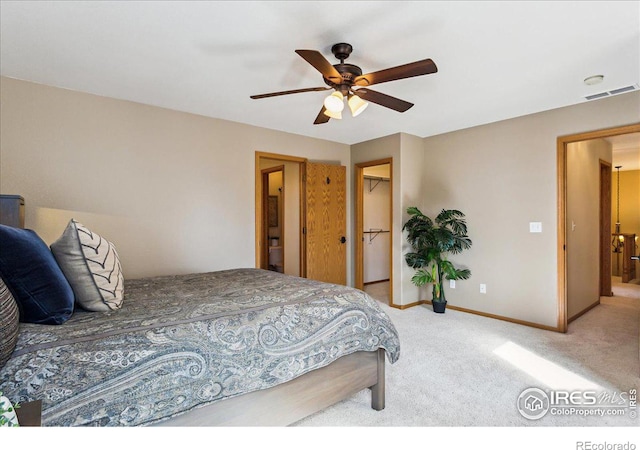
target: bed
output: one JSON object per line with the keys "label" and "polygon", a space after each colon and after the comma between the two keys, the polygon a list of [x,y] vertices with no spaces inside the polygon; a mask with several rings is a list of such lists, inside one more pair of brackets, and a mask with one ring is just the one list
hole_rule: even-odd
{"label": "bed", "polygon": [[243,268],[215,272],[126,280],[123,306],[116,311],[96,312],[75,308],[72,316],[61,325],[21,323],[15,350],[0,372],[0,390],[15,402],[42,400],[42,426],[241,426],[288,425],[365,389],[371,389],[372,408],[379,410],[385,407],[385,359],[392,363],[398,360],[400,352],[399,336],[392,322],[372,298],[360,290],[253,268]]}

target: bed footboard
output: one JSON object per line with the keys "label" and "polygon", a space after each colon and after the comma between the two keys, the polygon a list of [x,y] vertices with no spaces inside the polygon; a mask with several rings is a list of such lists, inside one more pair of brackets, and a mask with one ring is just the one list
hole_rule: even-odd
{"label": "bed footboard", "polygon": [[382,410],[385,406],[385,351],[380,349],[374,352],[358,352],[341,358],[329,365],[272,388],[253,392],[224,400],[199,408],[194,409],[171,419],[153,424],[157,426],[285,426],[296,422],[314,413],[322,410],[367,388],[371,389],[371,407],[376,410]]}

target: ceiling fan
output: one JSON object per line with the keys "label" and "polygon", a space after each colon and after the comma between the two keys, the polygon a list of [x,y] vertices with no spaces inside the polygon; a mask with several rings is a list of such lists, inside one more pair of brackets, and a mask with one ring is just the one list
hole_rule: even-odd
{"label": "ceiling fan", "polygon": [[341,113],[344,107],[345,96],[350,109],[354,117],[362,112],[370,102],[401,112],[407,111],[413,104],[397,98],[369,89],[368,86],[401,79],[430,74],[437,72],[437,67],[431,59],[427,59],[370,73],[363,74],[361,68],[355,65],[344,62],[352,52],[352,45],[345,43],[338,43],[333,45],[331,51],[341,63],[333,65],[319,52],[315,50],[294,50],[298,54],[322,74],[324,81],[328,86],[292,90],[249,96],[253,99],[258,99],[291,94],[316,91],[335,90],[324,101],[323,106],[313,124],[327,123],[331,118],[342,119]]}

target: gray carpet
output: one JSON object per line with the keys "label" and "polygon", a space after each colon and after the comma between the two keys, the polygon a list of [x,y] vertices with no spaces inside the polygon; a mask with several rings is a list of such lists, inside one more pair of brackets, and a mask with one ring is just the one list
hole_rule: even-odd
{"label": "gray carpet", "polygon": [[612,277],[612,291],[615,296],[620,296],[624,297],[640,299],[640,278],[633,279],[626,283],[622,283],[621,277]]}
{"label": "gray carpet", "polygon": [[[380,304],[398,327],[402,346],[400,360],[394,365],[387,364],[386,409],[378,412],[371,409],[369,392],[365,391],[291,426],[243,430],[232,427],[217,429],[213,434],[216,443],[282,450],[307,450],[414,447],[426,449],[516,450],[640,449],[639,421],[628,416],[616,417],[546,416],[538,420],[526,420],[516,409],[517,398],[524,389],[531,387],[548,388],[536,375],[548,383],[567,386],[595,383],[607,390],[622,391],[640,387],[640,368],[638,342],[640,300],[629,298],[603,298],[601,304],[570,324],[568,333],[560,334],[451,310],[437,315],[426,305],[402,311]],[[32,428],[33,433],[41,430],[55,435],[32,434],[43,439],[38,445],[69,450],[86,446],[86,442],[96,442],[96,433],[105,433],[104,441],[115,447],[130,448],[134,431],[139,441],[158,448],[182,447],[190,442],[209,442],[213,433],[207,428],[143,428],[130,430]],[[514,361],[517,365],[532,358],[534,365],[524,370],[504,359],[511,352],[521,357]],[[559,367],[583,378],[566,381],[557,373]],[[21,447],[26,437],[16,435],[11,449]]]}
{"label": "gray carpet", "polygon": [[452,310],[437,315],[426,305],[400,310],[381,305],[395,323],[401,338],[401,357],[395,365],[386,364],[386,408],[379,412],[371,409],[369,391],[363,391],[344,401],[294,424],[299,427],[633,427],[640,425],[638,418],[632,418],[628,407],[624,416],[586,417],[578,414],[556,415],[548,414],[537,421],[523,418],[516,407],[518,396],[527,388],[581,390],[592,389],[614,394],[640,388],[639,338],[640,299],[614,297],[602,299],[602,303],[570,324],[568,333],[562,334]]}

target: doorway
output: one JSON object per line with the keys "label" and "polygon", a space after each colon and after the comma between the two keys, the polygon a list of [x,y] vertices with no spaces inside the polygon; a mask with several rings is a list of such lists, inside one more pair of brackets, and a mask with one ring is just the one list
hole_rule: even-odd
{"label": "doorway", "polygon": [[600,193],[599,206],[600,212],[599,223],[600,245],[599,251],[600,257],[599,283],[600,287],[599,296],[612,296],[612,289],[610,249],[611,225],[611,184],[612,180],[611,163],[600,160]]}
{"label": "doorway", "polygon": [[[558,237],[557,242],[558,266],[558,318],[557,329],[561,332],[567,332],[569,321],[576,318],[587,310],[569,317],[568,304],[568,254],[574,250],[567,246],[567,228],[573,228],[573,224],[568,226],[567,221],[567,153],[569,144],[631,133],[640,132],[640,124],[631,125],[560,137],[557,140],[558,195]],[[610,265],[607,272],[603,262],[605,258],[610,258],[609,251],[603,252],[603,236],[607,234],[607,225],[603,223],[603,217],[609,217],[608,225],[610,237],[610,208],[608,212],[601,209],[600,214],[600,260],[599,264],[600,268],[599,280],[600,284],[600,292],[606,291],[605,278],[611,276]],[[600,208],[603,208],[604,198],[606,188],[600,188]],[[600,182],[608,182],[602,175],[602,166],[600,172]],[[611,180],[609,176],[609,184]]]}
{"label": "doorway", "polygon": [[355,246],[355,287],[369,293],[375,298],[393,307],[393,284],[392,255],[393,243],[392,220],[393,203],[392,194],[392,158],[378,160],[355,164],[356,195]]}
{"label": "doorway", "polygon": [[[255,153],[255,243],[256,267],[269,269],[269,251],[285,242],[282,257],[285,274],[297,276],[337,284],[347,285],[346,218],[347,205],[346,174],[346,167],[335,163],[310,162],[305,158],[259,152]],[[270,200],[268,175],[281,171],[283,175],[283,194],[280,208],[275,206],[275,199]],[[274,238],[275,222],[269,223],[270,214],[268,212],[270,202],[274,210],[283,211],[278,220],[282,221],[277,242]]]}
{"label": "doorway", "polygon": [[296,276],[303,276],[304,270],[302,227],[303,220],[302,173],[305,159],[291,156],[256,152],[255,163],[255,220],[256,232],[255,237],[256,267]]}
{"label": "doorway", "polygon": [[274,271],[284,273],[285,261],[285,222],[284,193],[285,165],[280,165],[261,170],[262,176],[263,230],[263,241],[267,243],[263,246],[260,268]]}
{"label": "doorway", "polygon": [[614,155],[615,177],[615,188],[612,197],[612,202],[615,206],[615,210],[612,210],[612,234],[609,239],[612,251],[612,274],[613,294],[617,295],[622,292],[627,292],[630,285],[640,286],[640,266],[637,260],[631,258],[638,256],[638,241],[640,234],[640,132],[614,138],[610,140],[618,144],[618,150]]}

